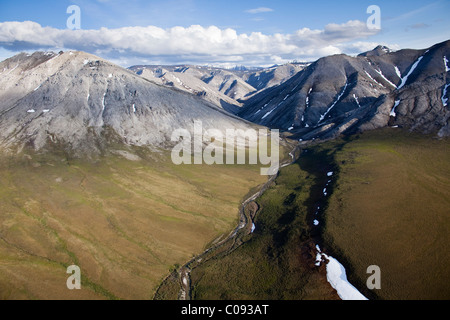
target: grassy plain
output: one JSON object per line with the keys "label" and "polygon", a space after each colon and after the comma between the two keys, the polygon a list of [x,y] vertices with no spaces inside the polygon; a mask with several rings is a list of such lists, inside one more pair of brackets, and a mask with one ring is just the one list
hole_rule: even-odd
{"label": "grassy plain", "polygon": [[[207,165],[175,166],[165,155],[156,160],[144,158],[138,161],[131,161],[116,155],[106,156],[95,162],[76,160],[68,161],[63,155],[30,153],[14,157],[1,157],[0,162],[0,299],[152,299],[156,289],[175,264],[182,264],[203,250],[206,244],[232,229],[237,223],[240,203],[249,190],[266,181],[267,177],[259,175],[260,166],[236,165]],[[66,267],[73,264],[81,267],[82,289],[70,291],[66,287]]]}

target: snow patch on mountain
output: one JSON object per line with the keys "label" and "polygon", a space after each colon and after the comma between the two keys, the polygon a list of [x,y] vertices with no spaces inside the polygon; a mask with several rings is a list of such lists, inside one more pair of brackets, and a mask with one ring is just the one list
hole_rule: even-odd
{"label": "snow patch on mountain", "polygon": [[105,109],[105,98],[107,93],[105,92],[103,96],[102,103],[102,113]]}
{"label": "snow patch on mountain", "polygon": [[450,67],[448,65],[449,61],[446,57],[445,55],[443,58],[445,69],[446,72],[449,72],[450,71]]}
{"label": "snow patch on mountain", "polygon": [[402,81],[399,87],[397,88],[399,89],[403,88],[405,86],[408,79],[415,70],[420,63],[424,56],[421,56],[412,66],[410,70],[407,75],[403,78],[402,77]]}
{"label": "snow patch on mountain", "polygon": [[377,70],[375,69],[376,72],[388,83],[395,88],[396,88],[398,87],[389,80],[385,77],[381,70]]}
{"label": "snow patch on mountain", "polygon": [[446,84],[443,90],[442,98],[442,102],[444,107],[447,107],[448,103],[448,98],[446,98],[447,94],[447,90],[450,85],[450,84]]}
{"label": "snow patch on mountain", "polygon": [[353,94],[353,96],[359,108],[361,108],[361,106],[359,102],[358,97],[357,98],[356,94]]}
{"label": "snow patch on mountain", "polygon": [[395,71],[399,78],[402,79],[402,76],[400,71],[398,67],[396,65],[395,67]]}
{"label": "snow patch on mountain", "polygon": [[266,118],[276,110],[276,108],[273,109],[265,114],[262,118],[262,120]]}
{"label": "snow patch on mountain", "polygon": [[365,70],[366,75],[374,82],[380,86],[384,88],[385,88],[384,85],[383,85],[377,81],[366,71]]}
{"label": "snow patch on mountain", "polygon": [[391,117],[396,117],[396,109],[399,105],[401,101],[400,100],[396,100],[394,106],[391,111],[390,114]]}
{"label": "snow patch on mountain", "polygon": [[315,265],[319,267],[323,261],[328,261],[326,265],[327,275],[327,280],[330,284],[337,292],[339,296],[342,300],[369,300],[363,295],[348,281],[345,268],[341,263],[334,258],[323,253],[318,245],[316,245],[316,261]]}

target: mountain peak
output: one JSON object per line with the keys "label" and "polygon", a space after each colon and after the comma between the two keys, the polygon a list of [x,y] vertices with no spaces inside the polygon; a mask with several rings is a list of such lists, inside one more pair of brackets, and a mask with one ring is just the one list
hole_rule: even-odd
{"label": "mountain peak", "polygon": [[358,56],[380,56],[394,52],[389,47],[381,45],[378,45],[377,47],[370,51],[361,54]]}

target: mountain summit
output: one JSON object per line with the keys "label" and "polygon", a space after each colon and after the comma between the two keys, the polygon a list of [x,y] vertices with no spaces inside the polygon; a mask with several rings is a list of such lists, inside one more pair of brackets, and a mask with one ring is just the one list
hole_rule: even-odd
{"label": "mountain summit", "polygon": [[378,45],[380,46],[378,46],[372,50],[361,54],[359,56],[369,57],[372,56],[381,56],[390,53],[395,52],[386,46]]}
{"label": "mountain summit", "polygon": [[22,53],[0,63],[0,145],[9,149],[20,149],[27,146],[40,150],[53,145],[60,145],[68,152],[75,155],[100,154],[111,141],[128,146],[148,146],[154,148],[168,148],[171,144],[171,133],[178,128],[192,130],[194,120],[201,120],[205,126],[222,130],[235,128],[246,129],[251,125],[200,98],[182,91],[162,86],[141,77],[126,69],[120,67],[98,57],[82,52],[37,52],[31,55]]}

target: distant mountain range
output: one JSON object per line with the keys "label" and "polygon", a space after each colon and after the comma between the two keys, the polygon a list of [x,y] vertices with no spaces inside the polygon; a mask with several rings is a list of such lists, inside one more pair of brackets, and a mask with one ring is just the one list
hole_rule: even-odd
{"label": "distant mountain range", "polygon": [[12,150],[19,150],[27,146],[39,151],[57,145],[73,156],[98,155],[107,151],[111,143],[127,146],[148,146],[154,149],[167,149],[172,145],[171,134],[175,129],[184,128],[193,131],[194,120],[202,120],[205,128],[230,129],[247,129],[253,125],[194,95],[149,81],[134,73],[95,56],[81,52],[68,52],[52,53],[37,52],[33,54],[22,53],[0,63],[0,146]]}
{"label": "distant mountain range", "polygon": [[295,74],[303,69],[307,64],[302,64],[298,63],[272,67],[267,69],[261,68],[252,68],[238,67],[231,69],[218,68],[207,66],[194,66],[190,65],[168,66],[135,66],[128,68],[137,74],[149,80],[169,87],[173,87],[199,96],[208,101],[231,112],[238,112],[240,108],[249,97],[269,87],[279,85],[288,80]]}
{"label": "distant mountain range", "polygon": [[344,55],[329,56],[312,63],[295,63],[264,69],[248,69],[244,68],[226,69],[196,66],[136,66],[125,69],[95,56],[81,52],[37,52],[33,54],[22,53],[0,63],[0,146],[9,150],[19,150],[27,146],[40,151],[57,144],[73,155],[103,154],[112,141],[126,146],[146,146],[166,149],[171,146],[170,138],[174,128],[186,128],[192,130],[193,120],[202,120],[205,126],[222,130],[236,128],[245,129],[259,125],[281,129],[292,134],[292,138],[301,140],[333,138],[342,133],[368,130],[389,126],[398,126],[426,133],[433,133],[442,137],[450,135],[449,118],[449,82],[447,75],[450,68],[450,40],[423,50],[402,50],[394,52],[381,46],[355,57]]}

